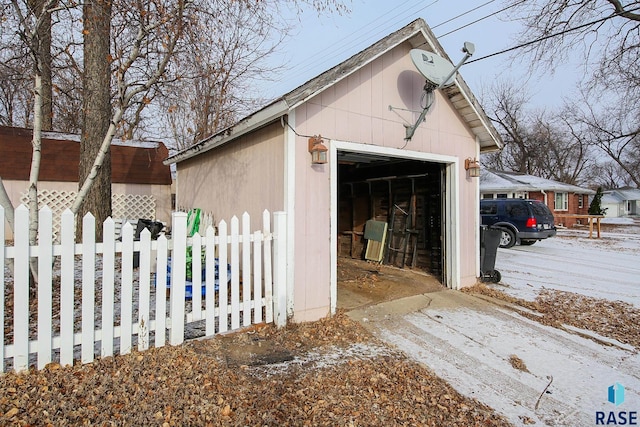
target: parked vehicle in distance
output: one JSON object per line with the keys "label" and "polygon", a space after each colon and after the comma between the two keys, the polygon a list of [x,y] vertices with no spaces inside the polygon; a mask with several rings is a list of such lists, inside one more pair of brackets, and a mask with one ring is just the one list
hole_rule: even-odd
{"label": "parked vehicle in distance", "polygon": [[553,214],[545,204],[537,200],[519,199],[482,199],[480,205],[481,224],[499,227],[503,230],[500,243],[501,248],[511,248],[518,242],[522,245],[531,245],[540,240],[555,236],[557,231],[554,222]]}

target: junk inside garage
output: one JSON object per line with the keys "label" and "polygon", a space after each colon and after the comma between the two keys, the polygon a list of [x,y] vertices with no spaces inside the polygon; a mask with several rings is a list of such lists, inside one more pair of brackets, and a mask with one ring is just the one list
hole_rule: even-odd
{"label": "junk inside garage", "polygon": [[353,259],[368,260],[395,267],[420,270],[434,276],[441,282],[443,275],[444,187],[443,183],[444,165],[437,163],[375,156],[366,154],[340,152],[338,176],[338,228],[339,256]]}

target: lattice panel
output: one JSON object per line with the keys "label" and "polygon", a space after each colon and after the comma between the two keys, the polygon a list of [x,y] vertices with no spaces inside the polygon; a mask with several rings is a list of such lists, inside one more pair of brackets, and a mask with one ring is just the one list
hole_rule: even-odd
{"label": "lattice panel", "polygon": [[[135,219],[142,218],[155,219],[156,209],[156,201],[154,196],[148,195],[116,194],[112,194],[112,218],[117,219]],[[49,190],[44,189],[38,191],[38,202],[39,209],[46,205],[52,210],[53,220],[53,231],[56,242],[59,240],[60,222],[60,218],[65,209],[71,208],[73,201],[76,196],[76,192]],[[28,207],[28,192],[22,192],[20,202]]]}
{"label": "lattice panel", "polygon": [[112,194],[112,218],[119,218],[136,219],[140,218],[151,219],[156,219],[156,201],[154,196],[148,195],[118,194]]}

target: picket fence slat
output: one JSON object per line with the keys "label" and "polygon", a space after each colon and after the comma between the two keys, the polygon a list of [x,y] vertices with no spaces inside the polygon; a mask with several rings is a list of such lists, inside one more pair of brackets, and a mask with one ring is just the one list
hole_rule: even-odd
{"label": "picket fence slat", "polygon": [[242,289],[243,293],[242,302],[243,326],[246,327],[251,324],[251,294],[252,288],[251,283],[251,260],[250,223],[249,213],[245,212],[242,216]]}
{"label": "picket fence slat", "polygon": [[234,215],[231,220],[231,254],[230,258],[231,270],[231,329],[234,330],[240,328],[240,301],[239,290],[240,286],[239,282],[240,278],[239,273],[239,219]]}
{"label": "picket fence slat", "polygon": [[[265,275],[264,280],[266,284],[272,284],[272,273],[271,250],[270,242],[266,241],[264,243],[264,261],[263,265],[265,270]],[[266,301],[265,306],[265,320],[268,324],[273,322],[273,290],[272,286],[265,286],[265,297]],[[268,210],[263,210],[263,228],[265,235],[271,237],[270,220],[270,216]]]}
{"label": "picket fence slat", "polygon": [[114,321],[115,279],[115,255],[116,251],[115,232],[115,222],[110,217],[103,224],[103,232],[104,240],[102,253],[103,257],[102,297],[102,318],[101,357],[113,356]]}
{"label": "picket fence slat", "polygon": [[14,304],[13,308],[14,312],[14,364],[17,370],[25,369],[28,365],[29,319],[29,250],[29,229],[28,216],[23,213],[29,214],[25,206],[18,207],[18,215],[14,222],[16,238],[15,247],[17,256],[14,262],[15,277],[14,288]]}
{"label": "picket fence slat", "polygon": [[165,332],[166,328],[166,294],[167,268],[168,246],[166,237],[162,235],[158,238],[157,251],[157,264],[156,289],[155,293],[156,297],[155,314],[155,347],[164,347],[166,340]]}
{"label": "picket fence slat", "polygon": [[133,293],[133,228],[130,223],[126,223],[122,228],[122,242],[123,244],[121,266],[122,265],[121,277],[120,322],[121,333],[120,338],[120,354],[127,354],[131,352],[132,346],[132,339],[131,335],[133,318],[133,302],[132,304]]}
{"label": "picket fence slat", "polygon": [[[177,212],[172,215],[171,240],[162,234],[154,241],[146,228],[134,238],[133,224],[124,224],[120,235],[116,235],[115,221],[109,217],[102,225],[103,242],[95,242],[95,218],[88,213],[83,219],[82,243],[75,243],[75,216],[69,209],[61,215],[60,244],[54,244],[52,211],[45,206],[39,211],[37,245],[29,245],[29,210],[22,206],[15,210],[14,244],[8,247],[0,233],[0,261],[14,262],[13,276],[6,276],[0,285],[0,319],[6,327],[0,329],[0,373],[10,369],[21,371],[33,366],[42,369],[49,363],[57,361],[62,365],[71,365],[77,360],[87,364],[96,358],[131,353],[134,344],[141,351],[168,344],[179,345],[184,341],[187,325],[198,321],[204,325],[195,328],[208,336],[249,326],[253,323],[273,322],[275,318],[286,319],[286,315],[274,310],[274,290],[286,289],[285,274],[273,275],[273,268],[284,265],[278,258],[286,246],[271,231],[271,214],[264,210],[261,230],[251,232],[250,216],[244,212],[241,225],[237,217],[231,218],[230,231],[225,221],[220,221],[218,227],[208,226],[202,235],[197,233],[191,238],[187,236],[187,214]],[[37,313],[30,313],[29,294],[30,263],[38,264]],[[187,283],[187,252],[191,254],[190,279]],[[53,309],[59,298],[60,316],[54,316]],[[192,295],[186,299],[186,284],[192,286]],[[60,277],[60,287],[54,286],[54,273]],[[5,293],[14,299],[8,307]],[[7,334],[11,335],[11,343],[3,344]],[[0,207],[0,220],[4,220],[4,211]],[[273,258],[273,248],[281,242]],[[281,214],[273,217],[282,223]],[[134,256],[139,262],[134,268]]]}
{"label": "picket fence slat", "polygon": [[[262,275],[261,262],[262,258],[261,253],[262,233],[259,231],[254,232],[253,247],[253,271],[254,275],[253,280],[254,288],[253,290],[254,294],[253,299],[260,304],[253,304],[254,315],[253,322],[256,324],[263,322],[262,297]],[[252,304],[250,300],[248,304]]]}
{"label": "picket fence slat", "polygon": [[[5,350],[4,346],[5,338],[4,324],[5,314],[5,280],[6,280],[4,268],[2,270],[2,279],[0,282],[0,321],[2,321],[3,327],[0,327],[0,372],[4,372],[5,366],[4,362],[5,356]],[[4,247],[5,237],[5,232],[4,228],[5,220],[5,209],[0,205],[0,223],[3,225],[0,229],[0,242]],[[5,266],[5,250],[0,250],[0,266]]]}
{"label": "picket fence slat", "polygon": [[74,289],[75,283],[74,270],[75,246],[74,239],[75,223],[73,214],[68,208],[61,216],[61,245],[62,249],[61,258],[60,312],[60,363],[63,365],[69,365],[73,364],[74,354],[74,341],[73,337],[74,333]]}
{"label": "picket fence slat", "polygon": [[[173,246],[171,261],[171,272],[172,270],[170,289],[170,345],[181,345],[184,341],[185,309],[186,265],[187,231],[187,214],[179,212],[174,214],[172,230],[173,234],[172,238]],[[181,231],[175,234],[175,230]]]}
{"label": "picket fence slat", "polygon": [[53,263],[53,215],[51,209],[44,207],[39,212],[39,218],[38,241],[39,245],[38,268],[38,290],[37,294],[38,302],[38,327],[37,331],[38,343],[38,361],[37,365],[38,369],[44,368],[51,358],[52,350],[52,329],[51,325],[52,313],[52,271],[51,266]]}
{"label": "picket fence slat", "polygon": [[151,232],[145,228],[140,235],[140,243],[139,264],[140,268],[139,287],[138,322],[137,332],[138,334],[138,350],[141,351],[147,350],[149,346],[150,324],[150,299],[151,255]]}
{"label": "picket fence slat", "polygon": [[206,230],[205,244],[206,260],[205,275],[206,273],[205,281],[209,287],[208,291],[205,296],[205,336],[211,336],[215,334],[215,278],[216,268],[215,245],[215,232],[211,224]]}
{"label": "picket fence slat", "polygon": [[219,269],[219,321],[218,332],[222,333],[228,331],[228,306],[226,302],[228,301],[228,270],[223,266],[226,266],[228,262],[228,249],[227,245],[228,241],[227,230],[227,224],[223,219],[219,224],[218,228],[219,230],[219,266],[221,266]]}
{"label": "picket fence slat", "polygon": [[196,232],[193,237],[192,242],[192,270],[191,274],[192,286],[192,310],[194,317],[194,321],[202,319],[202,283],[201,276],[202,267],[201,263],[202,249],[202,240],[200,234]]}
{"label": "picket fence slat", "polygon": [[95,307],[94,303],[95,299],[95,261],[96,257],[95,250],[95,218],[89,212],[83,219],[83,242],[82,265],[82,317],[81,324],[82,338],[81,349],[82,355],[81,359],[82,363],[90,363],[94,358],[94,353]]}

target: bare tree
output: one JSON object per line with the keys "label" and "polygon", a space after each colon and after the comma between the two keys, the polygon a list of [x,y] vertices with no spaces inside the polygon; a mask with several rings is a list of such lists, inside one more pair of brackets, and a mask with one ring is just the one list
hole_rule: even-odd
{"label": "bare tree", "polygon": [[581,137],[605,153],[611,161],[615,162],[617,174],[621,174],[622,182],[632,182],[640,189],[640,124],[640,111],[632,100],[621,104],[621,101],[609,104],[607,108],[596,109],[593,105],[585,101],[578,103],[574,103],[568,111],[567,120],[571,120],[580,131]]}
{"label": "bare tree", "polygon": [[530,111],[527,107],[526,92],[514,85],[502,84],[496,87],[493,98],[494,102],[493,112],[490,116],[503,136],[504,146],[503,151],[483,157],[483,163],[491,168],[529,174],[572,184],[580,184],[589,180],[590,166],[593,162],[589,143],[574,128],[573,123],[565,118],[566,114],[559,112],[550,115],[542,111]]}
{"label": "bare tree", "polygon": [[[71,0],[4,0],[0,5],[0,13],[9,16],[8,5],[13,11],[12,16],[22,34],[31,36],[22,38],[23,44],[33,55],[36,73],[34,120],[34,141],[40,141],[42,128],[42,103],[41,50],[30,42],[39,38],[37,28],[48,19],[53,19],[51,34],[63,43],[53,43],[55,70],[63,70],[52,76],[54,91],[59,100],[52,105],[61,107],[60,122],[54,112],[54,124],[63,123],[67,130],[81,127],[73,110],[83,98],[83,119],[87,121],[92,109],[97,110],[95,128],[103,122],[102,132],[86,132],[91,151],[83,147],[81,164],[83,171],[77,196],[70,209],[77,214],[101,170],[105,170],[111,142],[115,135],[131,136],[145,119],[145,112],[164,88],[189,77],[195,77],[193,65],[184,69],[181,61],[191,53],[206,53],[203,43],[198,50],[191,50],[190,39],[184,35],[205,35],[208,40],[221,40],[233,26],[226,27],[219,33],[213,33],[216,21],[211,19],[226,11],[228,17],[240,17],[259,16],[265,25],[259,32],[262,36],[277,28],[269,18],[281,5],[299,8],[301,4],[309,4],[319,12],[346,10],[339,0],[271,0],[266,2],[217,0],[198,2],[191,0],[145,0],[132,3],[125,0],[102,0],[86,1],[82,32],[86,38],[84,44],[77,42],[78,2]],[[205,134],[225,125],[248,102],[236,90],[255,67],[251,56],[266,50],[250,46],[244,50],[220,50],[235,56],[192,58],[191,63],[205,65],[205,73],[200,73],[199,78],[210,78],[213,83],[200,85],[201,93],[211,99],[206,113],[200,115],[198,133]],[[101,65],[100,71],[81,69],[79,57],[89,65],[93,54]],[[93,98],[93,83],[111,91],[111,105],[105,104],[104,91],[95,90],[99,98]],[[111,197],[106,197],[106,186],[101,186],[96,201],[109,207]],[[239,31],[227,38],[227,43],[237,43],[249,36]],[[81,71],[86,78],[83,89],[73,85]],[[95,7],[110,5],[112,13],[95,13]],[[108,34],[100,25],[100,16],[112,26]],[[98,35],[100,46],[94,50],[90,37]],[[44,1],[42,10],[37,13],[29,6]],[[65,31],[56,31],[58,22],[65,22]],[[37,204],[35,196],[31,211],[37,213]],[[234,65],[231,73],[227,69],[227,63]],[[196,111],[200,106],[193,101],[192,108]],[[40,161],[36,153],[33,164]],[[105,51],[105,38],[110,43]],[[85,124],[86,130],[94,124]],[[242,23],[234,29],[242,29]]]}
{"label": "bare tree", "polygon": [[585,75],[580,83],[582,98],[571,103],[565,124],[570,125],[574,136],[596,147],[617,165],[616,169],[623,171],[626,177],[623,181],[630,181],[640,187],[638,164],[639,114],[637,105],[640,101],[640,1],[594,0],[569,1],[563,0],[533,1],[507,0],[517,13],[510,18],[525,24],[519,40],[525,45],[524,51],[530,54],[532,67],[541,70],[554,70],[556,65],[563,62],[557,59],[572,55],[582,55]]}
{"label": "bare tree", "polygon": [[[92,179],[93,183],[85,194],[78,210],[76,233],[78,237],[82,237],[82,219],[90,211],[94,216],[98,224],[102,224],[111,214],[111,167],[110,144],[100,153],[103,138],[108,132],[111,115],[110,70],[111,11],[112,7],[112,0],[85,0],[83,7],[84,41],[83,56],[84,60],[83,85],[83,117],[80,147],[79,176],[80,189],[90,175],[97,157],[101,154],[101,164],[93,174]],[[96,227],[96,237],[101,238],[101,227]]]}

